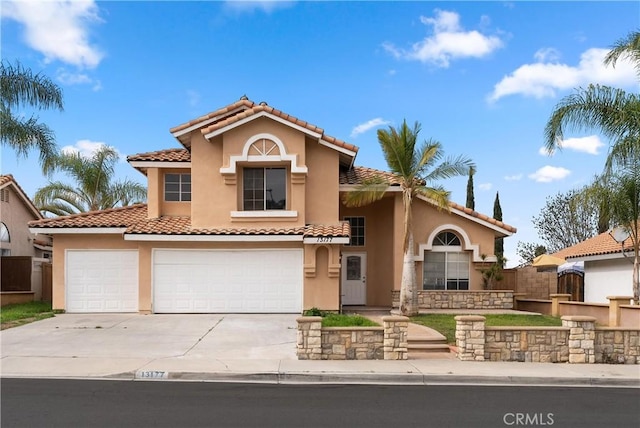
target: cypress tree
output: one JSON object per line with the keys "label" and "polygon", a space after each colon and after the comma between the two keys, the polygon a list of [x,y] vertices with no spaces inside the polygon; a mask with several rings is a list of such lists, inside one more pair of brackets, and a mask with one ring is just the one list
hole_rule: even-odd
{"label": "cypress tree", "polygon": [[[495,243],[495,254],[498,260],[502,267],[504,267],[504,241],[503,243],[504,238],[496,238]],[[494,203],[494,208],[493,217],[495,220],[502,221],[503,219],[502,210],[500,205],[499,194],[497,191]]]}
{"label": "cypress tree", "polygon": [[469,171],[469,175],[467,185],[466,203],[466,207],[475,210],[474,186],[473,180],[473,176],[475,172],[474,168],[470,168]]}

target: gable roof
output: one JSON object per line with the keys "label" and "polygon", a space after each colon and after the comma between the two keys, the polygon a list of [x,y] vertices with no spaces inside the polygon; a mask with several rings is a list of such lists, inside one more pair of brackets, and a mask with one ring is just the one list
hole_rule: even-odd
{"label": "gable roof", "polygon": [[74,233],[74,231],[84,231],[88,233],[124,233],[126,239],[134,240],[144,236],[183,236],[269,236],[286,235],[304,237],[340,237],[347,238],[351,235],[349,225],[346,221],[335,224],[320,224],[288,227],[246,228],[192,228],[190,216],[163,216],[151,219],[147,218],[147,204],[137,204],[131,206],[114,208],[100,211],[96,211],[34,221],[28,224],[33,231],[44,230],[49,233]]}
{"label": "gable roof", "polygon": [[207,114],[172,128],[169,130],[185,148],[190,149],[190,141],[188,134],[193,131],[200,129],[203,135],[208,139],[214,136],[221,134],[230,129],[261,117],[268,117],[307,134],[317,139],[319,143],[339,151],[349,160],[348,164],[351,164],[357,153],[358,147],[331,136],[325,135],[323,129],[283,112],[268,105],[264,102],[257,104],[244,96],[240,100]]}
{"label": "gable roof", "polygon": [[[398,176],[390,172],[365,167],[355,166],[349,169],[340,169],[339,185],[344,188],[358,185],[368,179],[379,177],[388,182],[390,186],[397,186],[401,183]],[[490,227],[494,229],[498,228],[498,231],[506,235],[510,235],[516,232],[516,228],[500,221],[453,202],[449,202],[449,206],[452,213],[463,216]],[[426,198],[422,198],[427,202],[429,202]]]}
{"label": "gable roof", "polygon": [[40,219],[44,218],[42,214],[33,203],[26,193],[19,185],[15,179],[10,173],[6,175],[0,175],[0,190],[11,187],[20,198],[22,202],[27,208],[34,216],[35,218]]}
{"label": "gable roof", "polygon": [[624,247],[625,251],[632,251],[632,243],[630,237],[623,242],[624,246],[614,240],[608,231],[598,235],[574,245],[566,248],[553,254],[554,256],[569,259],[582,259],[586,258],[597,259],[603,259],[615,257],[622,257],[622,248]]}

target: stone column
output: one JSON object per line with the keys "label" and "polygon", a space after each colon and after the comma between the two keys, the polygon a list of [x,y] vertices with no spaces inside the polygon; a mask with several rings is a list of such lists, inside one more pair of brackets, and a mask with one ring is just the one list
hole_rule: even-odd
{"label": "stone column", "polygon": [[485,349],[485,322],[486,318],[482,316],[463,316],[455,316],[456,324],[456,345],[458,349],[458,358],[463,361],[484,361]]}
{"label": "stone column", "polygon": [[627,296],[606,296],[609,301],[609,327],[618,327],[620,324],[620,318],[621,314],[620,305],[630,305],[633,297]]}
{"label": "stone column", "polygon": [[595,318],[587,316],[562,316],[562,321],[563,327],[567,327],[570,329],[569,336],[569,363],[586,363],[591,364],[595,363]]}
{"label": "stone column", "polygon": [[560,314],[559,303],[565,301],[569,301],[572,295],[568,294],[550,294],[550,297],[552,301],[551,314],[552,316],[556,317],[560,316]]}
{"label": "stone column", "polygon": [[298,329],[297,334],[297,356],[299,360],[320,360],[322,355],[321,333],[322,323],[322,317],[316,316],[305,316],[297,318]]}
{"label": "stone column", "polygon": [[407,334],[409,318],[404,316],[382,316],[384,331],[383,347],[385,360],[404,360],[408,359],[408,341]]}

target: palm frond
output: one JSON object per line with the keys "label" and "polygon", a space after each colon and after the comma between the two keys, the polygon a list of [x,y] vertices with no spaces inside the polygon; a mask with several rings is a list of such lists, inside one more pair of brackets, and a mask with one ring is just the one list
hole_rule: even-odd
{"label": "palm frond", "polygon": [[440,185],[432,187],[423,186],[416,189],[417,193],[425,197],[435,206],[440,210],[445,210],[450,211],[450,196],[451,192],[445,189]]}
{"label": "palm frond", "polygon": [[349,207],[359,207],[368,205],[381,199],[384,195],[389,186],[389,183],[381,177],[377,177],[365,180],[354,189],[343,194],[343,203]]}
{"label": "palm frond", "polygon": [[606,65],[616,66],[617,61],[621,59],[629,59],[633,64],[638,74],[640,75],[640,31],[635,31],[630,33],[625,37],[618,40],[612,47],[609,53],[605,56],[604,63]]}
{"label": "palm frond", "polygon": [[5,60],[0,63],[0,96],[3,105],[9,109],[12,107],[18,107],[24,104],[39,109],[49,109],[53,108],[63,111],[63,96],[62,89],[47,77],[39,73],[35,74],[28,68],[23,67],[18,61],[14,66]]}

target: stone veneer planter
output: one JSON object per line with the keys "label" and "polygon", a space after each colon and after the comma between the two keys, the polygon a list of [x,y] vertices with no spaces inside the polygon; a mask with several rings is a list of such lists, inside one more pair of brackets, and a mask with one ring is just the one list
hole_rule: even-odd
{"label": "stone veneer planter", "polygon": [[322,327],[322,317],[304,316],[298,318],[297,355],[299,360],[346,360],[387,359],[400,360],[407,359],[407,333],[409,318],[401,316],[390,316],[382,317],[383,327]]}
{"label": "stone veneer planter", "polygon": [[559,362],[578,363],[613,363],[640,364],[640,329],[595,327],[595,318],[586,316],[562,316],[562,327],[485,327],[485,316],[456,316],[456,345],[458,349],[458,359],[465,361],[485,361]]}
{"label": "stone veneer planter", "polygon": [[[419,308],[424,309],[513,309],[514,299],[514,292],[511,290],[468,290],[454,291],[418,290],[418,300]],[[393,307],[397,308],[399,305],[399,299],[400,291],[393,290],[392,293]]]}

